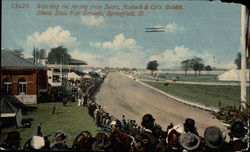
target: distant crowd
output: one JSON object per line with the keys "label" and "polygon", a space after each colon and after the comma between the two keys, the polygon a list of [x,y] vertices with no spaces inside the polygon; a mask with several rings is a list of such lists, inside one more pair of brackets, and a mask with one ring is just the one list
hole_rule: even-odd
{"label": "distant crowd", "polygon": [[[124,115],[119,119],[106,112],[102,106],[97,104],[94,99],[91,99],[90,92],[86,93],[87,88],[84,84],[79,84],[76,94],[76,100],[78,100],[78,106],[83,106],[88,108],[88,112],[95,122],[98,127],[102,128],[102,131],[97,132],[94,137],[88,130],[84,130],[77,134],[73,142],[74,143],[67,143],[67,134],[63,132],[56,133],[52,141],[48,140],[48,136],[43,136],[41,124],[38,124],[36,128],[36,134],[32,138],[28,139],[23,147],[20,147],[20,133],[16,131],[13,131],[6,133],[7,138],[6,138],[1,146],[1,150],[31,150],[54,151],[108,151],[112,152],[121,151],[131,152],[140,151],[171,152],[220,152],[247,151],[248,143],[248,131],[241,121],[237,121],[231,124],[227,132],[223,132],[217,126],[207,126],[203,135],[201,135],[197,132],[197,128],[195,122],[192,118],[186,118],[182,124],[169,124],[166,128],[162,128],[159,124],[156,123],[156,119],[150,114],[145,114],[142,118],[139,124],[134,120],[127,119]],[[99,81],[90,81],[88,86],[95,88]],[[67,145],[72,144],[72,147]]]}

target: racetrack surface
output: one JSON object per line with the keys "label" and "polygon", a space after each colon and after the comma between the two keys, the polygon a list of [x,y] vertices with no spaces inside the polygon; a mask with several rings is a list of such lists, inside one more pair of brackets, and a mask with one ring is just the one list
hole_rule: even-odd
{"label": "racetrack surface", "polygon": [[174,125],[184,123],[186,118],[191,118],[195,120],[199,135],[203,136],[205,128],[212,125],[216,126],[224,130],[226,129],[220,122],[219,120],[215,119],[212,115],[207,112],[178,102],[146,86],[142,85],[134,80],[127,77],[117,72],[109,73],[96,96],[96,102],[104,107],[104,110],[119,119],[121,119],[122,115],[125,115],[127,119],[131,119],[136,120],[137,124],[140,124],[143,115],[149,113],[156,119],[156,123],[160,124],[163,127],[164,131],[171,122],[174,124]]}

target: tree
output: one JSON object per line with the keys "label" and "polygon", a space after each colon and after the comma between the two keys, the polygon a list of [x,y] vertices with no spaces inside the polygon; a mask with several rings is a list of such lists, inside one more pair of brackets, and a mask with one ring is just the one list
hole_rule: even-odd
{"label": "tree", "polygon": [[46,51],[47,50],[43,49],[34,48],[33,50],[33,54],[32,54],[35,62],[36,61],[41,59],[45,59],[46,57]]}
{"label": "tree", "polygon": [[52,48],[50,53],[48,55],[48,62],[51,64],[67,64],[71,59],[71,57],[69,53],[68,55],[67,49],[62,46],[58,46],[60,47]]}
{"label": "tree", "polygon": [[185,72],[186,75],[188,70],[189,70],[190,66],[190,60],[188,59],[183,61],[182,60],[181,65],[182,68]]}
{"label": "tree", "polygon": [[205,69],[209,75],[209,71],[212,71],[212,69],[210,65],[206,65],[208,66],[205,66]]}
{"label": "tree", "polygon": [[241,69],[241,53],[239,51],[237,54],[237,57],[234,62],[236,64],[237,68],[237,69]]}
{"label": "tree", "polygon": [[191,59],[190,62],[190,66],[195,72],[195,78],[198,70],[200,74],[200,71],[204,69],[204,66],[203,59],[198,57],[195,57]]}
{"label": "tree", "polygon": [[15,49],[11,52],[14,53],[16,55],[21,56],[19,57],[24,57],[23,49]]}
{"label": "tree", "polygon": [[157,71],[159,63],[158,65],[157,60],[153,60],[155,61],[149,61],[147,65],[147,70],[150,70],[152,75],[153,75],[153,71]]}
{"label": "tree", "polygon": [[203,64],[205,63],[199,63],[198,66],[198,71],[200,76],[201,71],[204,70],[205,65]]}
{"label": "tree", "polygon": [[[242,57],[240,52],[238,52],[237,55],[236,59],[234,61],[235,65],[236,63],[237,69],[241,69],[241,57]],[[247,68],[249,68],[250,66],[250,60],[248,60],[247,63]]]}

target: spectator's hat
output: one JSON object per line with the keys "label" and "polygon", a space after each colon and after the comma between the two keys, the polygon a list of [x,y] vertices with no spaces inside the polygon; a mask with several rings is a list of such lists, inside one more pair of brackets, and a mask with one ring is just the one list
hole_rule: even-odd
{"label": "spectator's hat", "polygon": [[230,130],[230,134],[237,138],[240,138],[245,136],[247,132],[247,131],[244,127],[243,123],[239,121],[234,122],[231,126]]}
{"label": "spectator's hat", "polygon": [[88,151],[92,150],[92,146],[93,142],[92,134],[88,131],[84,130],[80,132],[75,138],[73,142],[72,149],[78,151]]}
{"label": "spectator's hat", "polygon": [[37,150],[38,150],[44,147],[45,145],[45,141],[43,137],[39,136],[33,136],[30,142],[31,147]]}
{"label": "spectator's hat", "polygon": [[111,127],[112,125],[116,125],[116,121],[114,120],[110,123]]}
{"label": "spectator's hat", "polygon": [[214,149],[218,149],[219,148],[223,145],[224,141],[223,135],[221,131],[218,127],[214,126],[210,126],[208,127],[207,127],[204,133],[204,137],[206,145],[210,148]]}
{"label": "spectator's hat", "polygon": [[151,114],[145,114],[142,119],[141,125],[144,126],[148,126],[146,125],[155,121],[155,120]]}
{"label": "spectator's hat", "polygon": [[57,134],[56,132],[54,139],[52,140],[52,144],[57,144],[58,143],[65,144],[67,139],[67,135],[66,135],[62,132],[58,132]]}
{"label": "spectator's hat", "polygon": [[108,137],[105,133],[97,133],[96,137],[95,135],[96,140],[92,146],[92,150],[97,151],[103,151],[108,148],[111,144],[111,143]]}
{"label": "spectator's hat", "polygon": [[185,123],[183,125],[186,131],[187,130],[189,131],[195,129],[195,121],[193,119],[189,118],[188,117],[185,121]]}
{"label": "spectator's hat", "polygon": [[200,140],[198,136],[190,132],[186,132],[188,133],[182,133],[179,138],[178,140],[181,146],[187,150],[193,150],[198,148],[200,144]]}

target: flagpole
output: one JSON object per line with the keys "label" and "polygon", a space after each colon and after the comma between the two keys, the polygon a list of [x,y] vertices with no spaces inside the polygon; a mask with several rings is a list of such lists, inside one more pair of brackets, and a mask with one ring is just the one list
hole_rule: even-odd
{"label": "flagpole", "polygon": [[246,39],[245,35],[246,13],[246,7],[245,5],[241,5],[241,42],[240,40],[241,46],[241,50],[242,54],[241,61],[241,69],[240,73],[241,87],[241,110],[246,109],[247,95],[247,86],[246,73],[247,69],[246,62]]}

